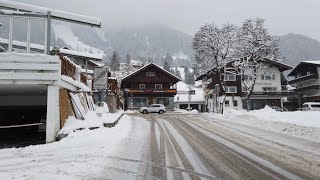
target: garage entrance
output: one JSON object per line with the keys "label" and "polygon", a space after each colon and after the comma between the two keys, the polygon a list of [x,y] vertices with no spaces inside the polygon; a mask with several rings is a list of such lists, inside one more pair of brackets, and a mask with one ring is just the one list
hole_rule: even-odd
{"label": "garage entrance", "polygon": [[0,148],[19,147],[38,144],[42,144],[46,142],[46,125],[47,103],[47,93],[45,85],[34,85],[30,86],[22,85],[9,85],[5,87],[0,87]]}

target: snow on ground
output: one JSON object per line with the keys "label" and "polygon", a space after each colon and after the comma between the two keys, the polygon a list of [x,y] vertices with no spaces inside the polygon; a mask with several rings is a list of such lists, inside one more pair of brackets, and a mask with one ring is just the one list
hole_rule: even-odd
{"label": "snow on ground", "polygon": [[116,113],[102,113],[100,117],[96,112],[97,111],[90,111],[85,115],[84,120],[79,120],[74,117],[69,117],[67,120],[65,125],[60,131],[61,134],[69,134],[73,132],[77,129],[84,129],[92,127],[104,127],[103,124],[106,123],[112,123],[116,121],[123,113],[123,111],[119,111]]}
{"label": "snow on ground", "polygon": [[197,114],[198,112],[198,110],[194,109],[195,110],[188,111],[184,109],[182,109],[174,108],[174,112],[176,113],[191,114]]}
{"label": "snow on ground", "polygon": [[248,112],[244,110],[240,111],[232,109],[226,109],[224,115],[218,114],[210,114],[208,113],[204,115],[213,121],[216,118],[226,121],[230,121],[251,126],[264,129],[271,130],[277,132],[296,136],[320,141],[320,112],[314,111],[306,111],[284,112],[279,112],[274,110],[269,107],[264,107],[266,108],[260,110],[256,110]]}
{"label": "snow on ground", "polygon": [[92,50],[93,54],[104,54],[103,50],[93,47],[90,46],[79,40],[79,38],[73,34],[71,27],[65,24],[53,24],[52,27],[54,31],[56,38],[61,38],[61,39],[75,50],[88,53]]}
{"label": "snow on ground", "polygon": [[110,156],[117,156],[122,153],[122,149],[126,149],[127,144],[123,144],[122,142],[129,138],[132,128],[132,124],[133,122],[129,116],[126,115],[119,121],[118,125],[112,128],[101,128],[93,130],[76,131],[60,141],[49,144],[32,146],[21,148],[13,148],[0,150],[0,179],[69,179],[112,179],[113,177],[107,170],[111,163]]}

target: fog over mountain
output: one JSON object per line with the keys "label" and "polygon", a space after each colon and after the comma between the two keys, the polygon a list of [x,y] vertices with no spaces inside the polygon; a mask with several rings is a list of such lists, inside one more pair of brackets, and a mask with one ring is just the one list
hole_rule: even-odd
{"label": "fog over mountain", "polygon": [[279,44],[281,52],[281,56],[283,57],[285,62],[289,63],[291,65],[297,65],[299,62],[307,60],[320,60],[320,42],[315,39],[302,35],[296,34],[292,34],[292,33],[280,37],[280,41]]}
{"label": "fog over mountain", "polygon": [[[133,2],[124,0],[114,1],[109,0],[103,1],[96,0],[88,1],[71,0],[67,1],[58,0],[54,1],[44,0],[15,0],[15,1],[37,5],[101,18],[103,23],[102,29],[94,29],[89,27],[73,25],[68,25],[75,36],[81,41],[89,46],[103,50],[107,56],[111,56],[113,50],[117,50],[123,58],[128,53],[134,58],[146,61],[155,61],[162,65],[163,57],[168,53],[172,54],[176,59],[175,63],[191,66],[193,62],[192,36],[204,22],[214,22],[219,25],[227,22],[239,25],[245,19],[259,16],[266,19],[267,27],[272,34],[281,35],[279,44],[281,51],[281,55],[288,64],[295,65],[299,62],[305,60],[320,59],[320,43],[315,39],[320,39],[320,26],[312,21],[317,12],[315,7],[320,7],[320,1],[312,0],[305,2],[294,0],[284,0],[280,2],[275,0],[271,0],[262,7],[262,0],[244,0],[240,3],[234,0],[226,1],[218,1],[192,0],[187,2],[182,0],[172,1],[165,0],[161,1],[138,0]],[[67,39],[59,38],[53,33],[54,45],[67,45]],[[1,37],[6,37],[7,33],[4,26],[2,29]],[[309,35],[286,34],[290,32],[294,32]],[[287,16],[283,16],[283,8],[285,7]],[[284,5],[290,3],[290,8]],[[302,13],[296,13],[297,8]],[[43,41],[42,38],[34,42]],[[270,13],[271,8],[273,13]]]}

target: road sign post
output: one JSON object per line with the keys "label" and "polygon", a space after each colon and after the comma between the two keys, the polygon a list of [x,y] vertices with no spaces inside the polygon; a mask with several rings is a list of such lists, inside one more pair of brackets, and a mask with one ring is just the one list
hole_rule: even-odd
{"label": "road sign post", "polygon": [[97,90],[101,90],[100,93],[100,101],[104,101],[104,97],[103,96],[107,93],[102,93],[107,90],[108,84],[107,78],[109,70],[108,67],[104,66],[104,67],[95,68],[94,71],[94,83],[93,88]]}

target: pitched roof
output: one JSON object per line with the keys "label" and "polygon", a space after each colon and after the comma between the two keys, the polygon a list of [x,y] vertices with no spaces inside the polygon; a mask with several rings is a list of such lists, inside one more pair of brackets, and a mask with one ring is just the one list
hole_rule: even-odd
{"label": "pitched roof", "polygon": [[294,76],[296,72],[297,70],[298,72],[299,67],[307,64],[311,65],[315,65],[319,67],[320,65],[320,60],[313,60],[309,61],[303,61],[301,62],[295,67],[293,69],[288,75],[289,76]]}
{"label": "pitched roof", "polygon": [[[278,67],[280,71],[284,71],[292,69],[292,67],[290,65],[286,64],[281,61],[277,61],[268,59],[264,59],[265,62],[274,66]],[[206,73],[199,75],[197,78],[196,76],[196,80],[201,80],[205,78],[213,69],[208,70]],[[233,61],[230,61],[226,64],[230,64],[229,65],[235,61],[236,60],[231,60]]]}
{"label": "pitched roof", "polygon": [[153,63],[150,63],[148,64],[134,72],[124,77],[123,77],[122,81],[126,80],[131,77],[146,69],[151,66],[154,66],[160,70],[166,73],[170,76],[177,80],[177,81],[181,81],[181,79],[175,75],[168,71],[167,71],[161,67]]}

